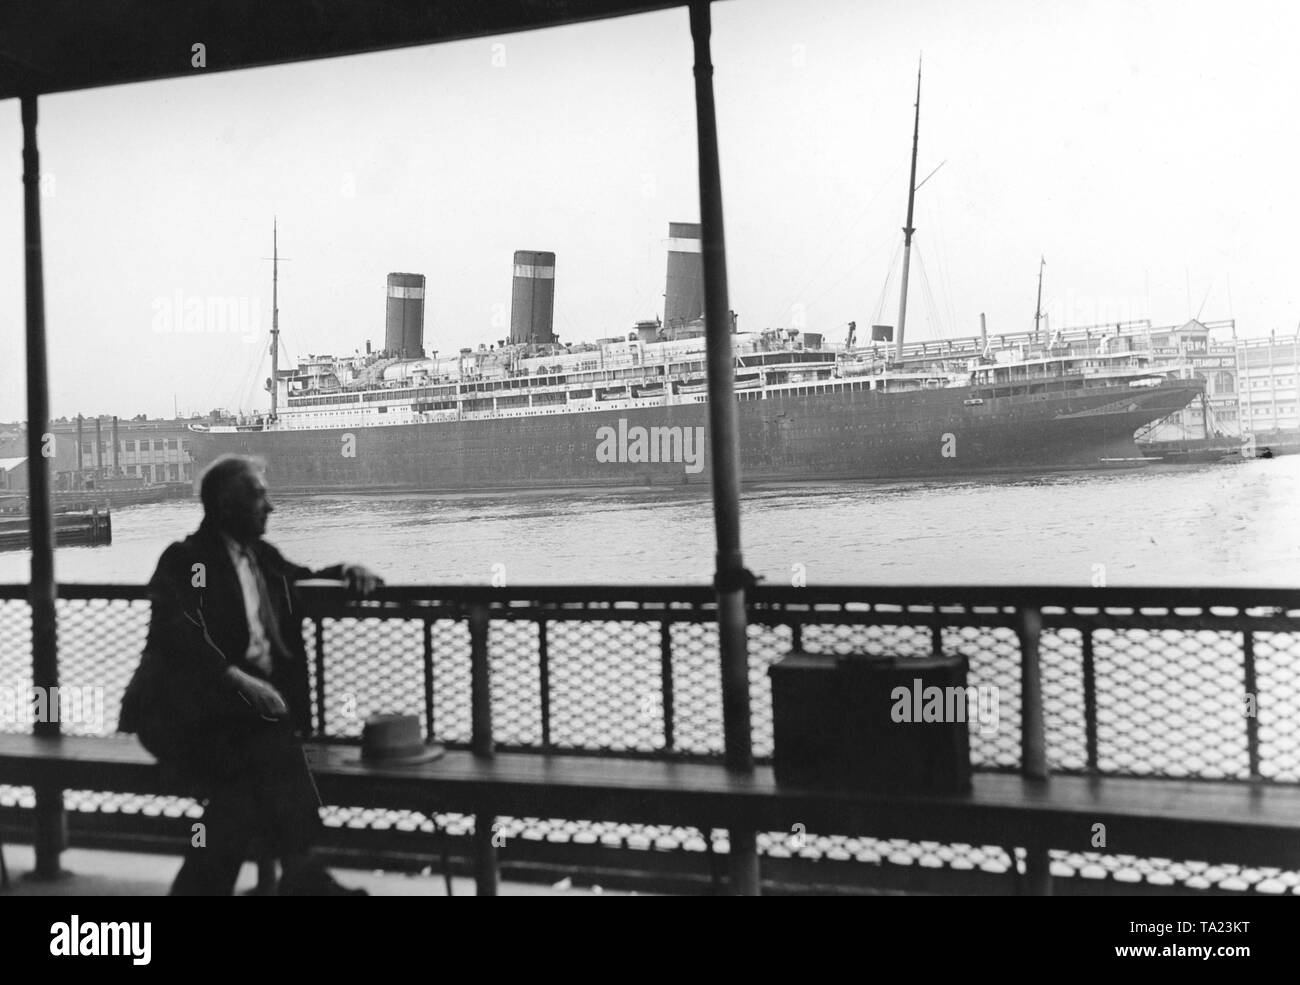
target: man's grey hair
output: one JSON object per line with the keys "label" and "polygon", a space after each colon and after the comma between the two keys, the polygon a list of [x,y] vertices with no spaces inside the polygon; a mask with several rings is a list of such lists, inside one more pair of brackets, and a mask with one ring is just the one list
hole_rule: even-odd
{"label": "man's grey hair", "polygon": [[214,519],[220,516],[221,508],[229,493],[242,478],[262,473],[265,468],[264,460],[254,457],[227,453],[217,458],[203,472],[199,481],[199,493],[205,515]]}

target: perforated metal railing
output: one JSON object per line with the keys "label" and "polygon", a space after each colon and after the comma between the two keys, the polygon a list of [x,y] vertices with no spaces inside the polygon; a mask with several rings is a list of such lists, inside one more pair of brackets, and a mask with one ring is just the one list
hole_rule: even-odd
{"label": "perforated metal railing", "polygon": [[[1042,615],[1038,644],[1046,760],[1052,772],[1300,783],[1300,593],[1283,591],[1151,589],[760,587],[750,594],[749,652],[753,739],[760,760],[772,753],[772,715],[768,668],[789,651],[927,656],[938,652],[967,656],[970,686],[997,694],[996,721],[969,721],[974,768],[1016,771],[1022,757],[1021,616],[1028,608]],[[347,601],[336,587],[304,586],[304,638],[311,658],[317,732],[328,739],[356,740],[369,713],[400,711],[420,715],[431,735],[455,748],[491,739],[498,749],[703,760],[720,760],[724,747],[713,591],[704,587],[393,587],[375,601]],[[102,712],[64,723],[67,733],[112,734],[122,694],[143,645],[150,611],[143,587],[115,585],[62,586],[59,607],[60,684],[92,701],[102,695]],[[774,832],[759,839],[767,855],[996,869],[1014,864],[999,846],[941,846]],[[1058,852],[1052,857],[1055,874],[1104,874],[1114,879],[1237,886],[1289,892],[1300,887],[1296,874]],[[20,698],[30,683],[30,615],[23,586],[0,586],[0,729],[26,730]],[[502,819],[503,829],[543,838],[701,851],[702,837],[689,829],[607,825],[571,819]],[[337,808],[331,822],[352,827],[432,827],[430,818],[384,817]],[[491,702],[475,715],[472,680],[475,657],[490,675]],[[112,796],[71,794],[71,805],[100,809]],[[473,825],[471,819],[440,818],[453,833]],[[23,802],[23,793],[0,789],[0,805]]]}
{"label": "perforated metal railing", "polygon": [[[966,655],[970,685],[997,695],[997,722],[969,722],[975,768],[1018,769],[1021,764],[1021,651],[1017,617],[1027,606],[1043,614],[1039,645],[1048,764],[1054,772],[1300,782],[1300,596],[1294,593],[1222,593],[1048,589],[757,589],[751,596],[749,637],[751,705],[755,753],[763,759],[773,752],[769,667],[789,651],[919,657],[940,653]],[[719,759],[724,749],[713,593],[707,589],[624,588],[432,589],[398,589],[386,601],[341,607],[337,591],[308,594],[308,650],[316,655],[317,726],[325,736],[356,738],[366,715],[381,709],[421,714],[431,735],[454,746],[471,744],[472,610],[479,609],[488,629],[481,645],[490,668],[492,738],[499,748],[704,759]]]}

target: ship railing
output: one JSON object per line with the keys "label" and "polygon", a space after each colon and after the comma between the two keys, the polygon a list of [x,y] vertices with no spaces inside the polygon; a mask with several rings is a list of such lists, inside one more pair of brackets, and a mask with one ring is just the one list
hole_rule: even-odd
{"label": "ship railing", "polygon": [[[1251,795],[1300,785],[1300,594],[1291,590],[825,586],[803,588],[759,585],[747,593],[752,746],[760,761],[772,759],[774,738],[769,668],[789,652],[918,658],[940,653],[965,656],[972,693],[968,723],[972,764],[978,773],[1138,778],[1138,782],[1204,781],[1208,799],[1219,798],[1225,781]],[[724,759],[715,591],[709,586],[394,586],[361,603],[330,583],[303,584],[301,632],[309,655],[313,721],[322,741],[355,744],[369,713],[418,714],[427,733],[480,759],[506,753],[720,764]],[[993,891],[1019,864],[1016,849],[978,844],[949,845],[786,831],[758,835],[766,873],[788,881]],[[144,642],[150,610],[144,585],[61,585],[57,607],[61,686],[76,693],[99,692],[99,716],[91,723],[65,719],[61,730],[113,743],[121,696]],[[714,834],[705,828],[499,816],[492,827],[508,835],[517,864],[694,873]],[[1274,885],[1287,874],[1267,869],[1138,858],[1104,851],[1054,853],[1053,872],[1184,889]],[[71,789],[64,794],[78,831],[93,832],[102,813],[121,844],[181,831],[186,839],[198,807],[187,800]],[[418,853],[420,825],[466,843],[476,829],[472,816],[434,811],[426,818],[338,805],[324,809],[331,838],[348,852],[407,843]],[[0,586],[0,680],[14,690],[30,685],[31,622],[26,585]],[[0,785],[0,817],[12,825],[28,826],[32,791]],[[31,726],[0,718],[0,731],[28,731]]]}
{"label": "ship railing", "polygon": [[[998,698],[997,727],[970,721],[972,761],[976,769],[1300,783],[1300,592],[1286,590],[1120,589],[825,586],[799,589],[759,586],[748,595],[753,749],[762,760],[774,750],[768,667],[791,651],[912,657],[954,653],[968,659],[970,686]],[[374,601],[351,602],[334,585],[304,585],[302,632],[311,658],[315,730],[329,740],[358,741],[366,714],[396,710],[420,715],[429,734],[453,747],[485,742],[502,749],[714,761],[723,751],[715,594],[705,586],[387,587]],[[143,645],[150,607],[144,586],[67,584],[60,587],[58,607],[61,683],[104,691],[103,734],[114,732],[121,695]],[[18,688],[30,683],[30,618],[25,585],[0,586],[0,667],[5,682]]]}

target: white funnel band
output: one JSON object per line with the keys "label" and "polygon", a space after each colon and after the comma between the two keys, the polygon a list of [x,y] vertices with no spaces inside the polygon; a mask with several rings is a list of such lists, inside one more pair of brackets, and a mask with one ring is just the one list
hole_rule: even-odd
{"label": "white funnel band", "polygon": [[554,279],[554,267],[526,264],[514,264],[514,276],[519,277],[533,279]]}
{"label": "white funnel band", "polygon": [[424,287],[411,287],[394,285],[388,287],[388,297],[398,299],[424,299]]}

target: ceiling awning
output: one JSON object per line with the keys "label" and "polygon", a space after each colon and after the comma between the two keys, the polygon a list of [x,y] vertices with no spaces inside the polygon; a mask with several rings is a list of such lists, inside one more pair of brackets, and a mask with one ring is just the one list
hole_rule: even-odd
{"label": "ceiling awning", "polygon": [[[503,34],[683,6],[686,0],[368,0],[45,0],[5,0],[0,6],[0,99],[186,76]],[[202,44],[205,68],[194,67],[196,44]]]}

